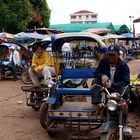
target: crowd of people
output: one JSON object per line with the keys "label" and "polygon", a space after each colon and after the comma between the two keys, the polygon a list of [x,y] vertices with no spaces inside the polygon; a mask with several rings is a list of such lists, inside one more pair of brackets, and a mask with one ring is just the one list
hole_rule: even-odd
{"label": "crowd of people", "polygon": [[[130,84],[130,71],[128,66],[127,63],[123,61],[120,57],[120,46],[116,44],[112,44],[108,47],[108,51],[104,53],[103,58],[99,63],[98,67],[96,68],[95,75],[96,80],[92,83],[96,82],[109,89],[109,88],[113,88],[117,90],[121,90],[125,86]],[[51,85],[55,83],[52,81],[52,77],[56,75],[55,70],[54,62],[53,58],[49,52],[48,53],[41,42],[35,44],[34,49],[35,47],[34,51],[31,65],[29,69],[29,74],[33,84],[37,86],[38,86],[42,85],[47,86],[50,81]],[[16,81],[18,80],[16,69],[17,66],[20,65],[21,61],[19,50],[19,48],[14,47],[16,46],[11,46],[6,56],[5,57],[5,61],[2,62],[4,63],[6,68],[7,68],[11,71],[13,76],[13,80]],[[69,43],[65,43],[63,47],[63,51],[68,50],[68,52],[72,53],[72,51]],[[95,49],[98,49],[95,47],[93,51],[100,51]],[[82,52],[80,51],[76,51],[76,52],[80,53]],[[76,49],[76,48],[77,47],[73,48]],[[92,50],[88,51],[91,52],[91,51]]]}
{"label": "crowd of people", "polygon": [[[116,84],[112,84],[113,87],[116,88],[120,88],[122,82],[119,82],[118,84],[118,76],[120,81],[123,80],[127,80],[123,83],[129,84],[130,78],[130,76],[127,76],[127,78],[123,77],[127,74],[129,75],[130,74],[128,66],[120,59],[120,49],[119,45],[116,45],[114,44],[109,46],[107,54],[105,51],[105,56],[99,64],[98,68],[96,70],[95,74],[97,79],[102,79],[99,73],[105,74],[108,78],[111,78],[112,83],[113,81],[117,82],[117,86]],[[55,76],[55,71],[53,59],[51,55],[45,50],[43,45],[40,42],[35,44],[37,46],[34,46],[34,53],[32,59],[31,68],[29,69],[29,73],[34,85],[40,85],[39,78],[40,77],[44,77],[44,84],[47,85],[49,79],[53,84],[52,78],[50,77]],[[13,79],[15,80],[19,79],[17,77],[16,70],[16,66],[20,65],[21,61],[19,52],[19,48],[15,47],[16,46],[11,46],[5,58],[5,61],[2,62],[5,63],[5,67],[12,71]],[[71,53],[77,53],[78,55],[77,57],[85,55],[82,53],[84,52],[85,54],[87,50],[88,53],[96,52],[96,53],[100,52],[99,47],[95,47],[97,46],[93,47],[95,48],[87,47],[86,51],[84,48],[86,47],[81,47],[80,51],[78,51],[79,47],[77,46],[72,48],[70,44],[69,43],[65,43],[62,48],[63,52],[69,53],[69,56],[74,55]],[[122,70],[125,70],[126,68],[128,69],[127,72]],[[118,75],[122,75],[123,76],[122,78]],[[115,75],[115,79],[113,78]]]}

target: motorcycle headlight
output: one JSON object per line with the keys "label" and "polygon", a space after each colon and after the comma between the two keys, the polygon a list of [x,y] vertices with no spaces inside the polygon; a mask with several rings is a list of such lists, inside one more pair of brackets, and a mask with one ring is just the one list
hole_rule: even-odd
{"label": "motorcycle headlight", "polygon": [[111,111],[115,111],[117,108],[117,102],[113,100],[109,100],[107,103],[107,108]]}

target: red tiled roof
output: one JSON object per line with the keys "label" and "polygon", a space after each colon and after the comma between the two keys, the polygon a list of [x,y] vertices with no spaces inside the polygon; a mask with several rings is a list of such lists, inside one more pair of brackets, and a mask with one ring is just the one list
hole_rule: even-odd
{"label": "red tiled roof", "polygon": [[86,10],[81,10],[79,11],[74,13],[74,14],[81,13],[93,13],[93,12]]}

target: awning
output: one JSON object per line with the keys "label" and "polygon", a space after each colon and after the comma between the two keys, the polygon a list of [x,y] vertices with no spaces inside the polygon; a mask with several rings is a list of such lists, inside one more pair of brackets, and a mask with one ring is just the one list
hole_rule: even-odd
{"label": "awning", "polygon": [[87,23],[77,24],[79,23],[75,24],[74,23],[72,24],[62,24],[50,25],[50,28],[60,30],[64,32],[64,33],[73,32],[81,32],[81,31],[93,28],[96,29],[100,28],[103,29],[109,29],[111,33],[115,33],[115,30],[112,23],[110,22],[107,22],[103,23]]}

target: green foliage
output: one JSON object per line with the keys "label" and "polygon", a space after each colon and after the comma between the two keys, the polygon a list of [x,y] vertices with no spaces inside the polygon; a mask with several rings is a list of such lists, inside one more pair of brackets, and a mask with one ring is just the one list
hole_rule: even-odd
{"label": "green foliage", "polygon": [[4,30],[4,31],[12,33],[15,33],[27,30],[27,28],[41,27],[47,27],[49,26],[50,12],[50,11],[47,4],[46,0],[0,0],[0,32]]}
{"label": "green foliage", "polygon": [[29,0],[31,4],[30,14],[32,15],[32,20],[29,25],[29,28],[32,28],[37,27],[35,28],[44,27],[49,27],[50,21],[49,23],[50,17],[50,12],[51,12],[46,1],[47,0]]}

